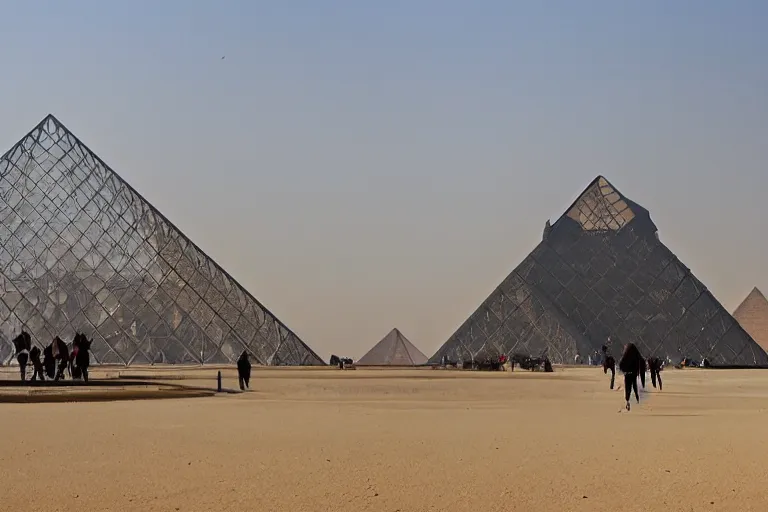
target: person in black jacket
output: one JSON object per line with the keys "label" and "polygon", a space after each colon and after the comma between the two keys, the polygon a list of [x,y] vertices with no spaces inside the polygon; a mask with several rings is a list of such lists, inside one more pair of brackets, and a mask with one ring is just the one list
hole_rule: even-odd
{"label": "person in black jacket", "polygon": [[611,372],[610,389],[614,389],[615,375],[615,359],[612,355],[608,354],[608,348],[605,344],[601,348],[603,355],[603,366],[604,374],[606,374],[609,369]]}
{"label": "person in black jacket", "polygon": [[44,381],[45,379],[43,364],[40,359],[41,353],[40,347],[34,346],[30,352],[30,361],[32,364],[34,372],[31,380],[34,381],[38,380]]}
{"label": "person in black jacket", "polygon": [[69,365],[69,349],[66,343],[57,336],[52,343],[52,353],[55,360],[59,360],[58,368],[54,377],[54,381],[63,380],[64,378],[64,373],[67,369]]}
{"label": "person in black jacket", "polygon": [[620,370],[624,373],[626,409],[630,411],[630,397],[633,389],[637,403],[639,403],[639,395],[637,381],[638,376],[642,366],[642,357],[638,349],[634,343],[629,343],[626,346],[619,365]]}
{"label": "person in black jacket", "polygon": [[657,357],[652,357],[648,359],[648,366],[650,370],[651,375],[651,379],[653,387],[656,388],[657,380],[659,390],[662,390],[662,381],[660,376],[660,372],[663,367],[663,363],[661,359]]}
{"label": "person in black jacket", "polygon": [[248,355],[245,350],[238,359],[237,364],[239,383],[240,389],[244,390],[249,387],[249,383],[251,372],[251,364],[249,361]]}
{"label": "person in black jacket", "polygon": [[72,361],[74,364],[71,370],[74,378],[74,370],[76,369],[86,384],[88,381],[88,370],[90,363],[89,351],[93,340],[88,340],[85,334],[81,333],[76,333],[73,343],[73,349],[71,357]]}
{"label": "person in black jacket", "polygon": [[13,343],[15,348],[17,361],[19,363],[21,380],[22,382],[26,380],[26,367],[28,363],[30,351],[32,347],[31,340],[31,336],[23,330],[20,335],[13,339]]}
{"label": "person in black jacket", "polygon": [[43,349],[43,366],[46,374],[49,379],[54,379],[56,371],[56,364],[55,359],[53,353],[53,346],[54,345],[50,344]]}

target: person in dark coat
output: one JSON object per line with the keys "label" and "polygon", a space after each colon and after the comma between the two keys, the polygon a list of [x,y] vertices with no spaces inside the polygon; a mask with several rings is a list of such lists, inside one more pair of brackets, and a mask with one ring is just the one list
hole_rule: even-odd
{"label": "person in dark coat", "polygon": [[629,343],[626,346],[618,367],[624,373],[626,410],[630,411],[630,397],[633,389],[636,400],[639,404],[639,394],[637,380],[641,367],[642,356],[634,343]]}
{"label": "person in dark coat", "polygon": [[76,335],[72,345],[72,349],[69,355],[69,372],[73,379],[77,379],[81,378],[82,374],[80,370],[76,365],[75,360],[79,351],[78,340],[78,335]]}
{"label": "person in dark coat", "polygon": [[89,377],[88,371],[90,362],[89,349],[90,343],[86,341],[84,346],[82,343],[75,358],[75,362],[76,366],[80,369],[82,378],[87,384]]}
{"label": "person in dark coat", "polygon": [[54,380],[57,381],[64,378],[64,373],[67,369],[69,364],[69,350],[66,343],[57,336],[53,341],[51,345],[53,360],[59,360],[58,368],[55,374]]}
{"label": "person in dark coat", "polygon": [[606,374],[609,369],[611,372],[610,389],[614,389],[615,377],[615,368],[616,364],[615,359],[612,355],[608,354],[608,348],[605,344],[601,348],[603,355],[603,366],[604,374]]}
{"label": "person in dark coat", "polygon": [[645,379],[647,370],[647,366],[646,359],[642,357],[641,356],[640,363],[639,375],[642,389],[645,389]]}
{"label": "person in dark coat", "polygon": [[30,352],[30,361],[33,366],[34,371],[31,380],[34,381],[38,380],[44,381],[45,379],[43,364],[40,359],[41,355],[40,347],[34,346]]}
{"label": "person in dark coat", "polygon": [[88,370],[90,362],[89,352],[92,340],[88,340],[85,334],[77,333],[73,342],[73,351],[71,359],[74,364],[74,369],[76,369],[86,384],[88,381]]}
{"label": "person in dark coat", "polygon": [[45,372],[49,379],[54,379],[56,371],[56,365],[55,358],[53,354],[53,343],[44,348],[43,353],[43,365]]}
{"label": "person in dark coat", "polygon": [[660,372],[663,367],[663,363],[661,359],[657,357],[652,357],[648,359],[648,366],[650,370],[651,375],[651,379],[653,387],[656,388],[657,380],[659,390],[662,390],[662,381],[660,376]]}
{"label": "person in dark coat", "polygon": [[22,382],[26,380],[26,367],[28,363],[31,346],[31,336],[23,330],[20,335],[13,339],[13,343],[15,348],[16,356],[20,369],[20,373]]}
{"label": "person in dark coat", "polygon": [[244,390],[249,387],[249,383],[251,372],[251,364],[249,360],[248,355],[246,351],[244,351],[239,358],[237,362],[238,376],[240,389]]}

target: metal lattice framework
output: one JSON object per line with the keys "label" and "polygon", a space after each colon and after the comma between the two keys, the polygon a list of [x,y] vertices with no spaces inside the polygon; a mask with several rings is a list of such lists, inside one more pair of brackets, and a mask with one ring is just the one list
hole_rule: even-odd
{"label": "metal lattice framework", "polygon": [[57,335],[69,341],[77,330],[93,337],[92,355],[101,364],[204,363],[234,363],[241,352],[247,350],[259,365],[314,365],[324,362],[300,339],[81,142],[55,118],[49,115],[0,159],[0,357],[0,361],[8,362],[13,356],[12,337],[23,329],[30,333],[36,345],[44,347]]}
{"label": "metal lattice framework", "polygon": [[542,241],[430,359],[437,363],[444,354],[453,359],[477,359],[481,353],[505,354],[548,355],[553,362],[572,363],[578,353],[584,360],[609,340],[620,349],[625,343],[634,342],[644,355],[668,358],[676,362],[685,357],[696,359],[708,358],[713,364],[746,365],[767,365],[768,356],[681,261],[659,240],[656,227],[646,209],[623,196],[605,178],[598,176],[554,225],[546,225]]}

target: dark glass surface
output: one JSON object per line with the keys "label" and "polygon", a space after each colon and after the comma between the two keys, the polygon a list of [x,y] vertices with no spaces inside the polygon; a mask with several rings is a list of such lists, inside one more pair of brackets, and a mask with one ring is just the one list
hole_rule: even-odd
{"label": "dark glass surface", "polygon": [[768,365],[768,356],[740,326],[684,264],[660,241],[648,211],[621,194],[604,177],[597,177],[558,221],[545,227],[543,240],[458,329],[429,361],[438,363],[444,354],[452,360],[478,358],[493,354],[547,355],[554,363],[573,363],[578,353],[583,363],[605,343],[611,345],[613,354],[619,356],[625,343],[634,342],[644,355],[661,357],[677,363],[684,357],[700,361],[707,357],[712,364],[747,365]]}

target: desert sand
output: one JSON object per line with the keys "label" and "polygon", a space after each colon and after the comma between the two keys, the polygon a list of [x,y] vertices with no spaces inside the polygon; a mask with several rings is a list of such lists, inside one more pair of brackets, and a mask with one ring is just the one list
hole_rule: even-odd
{"label": "desert sand", "polygon": [[[557,368],[554,374],[515,372],[488,373],[434,370],[255,369],[250,392],[195,398],[104,402],[1,404],[0,477],[4,510],[76,511],[444,511],[498,510],[545,511],[659,510],[682,511],[768,510],[768,371],[664,370],[664,392],[648,389],[629,413],[623,410],[623,390],[608,390],[608,379],[598,368]],[[163,370],[159,374],[195,386],[215,387],[215,370]],[[224,386],[236,389],[235,372],[226,369]],[[128,369],[122,373],[149,375],[157,370]]]}

